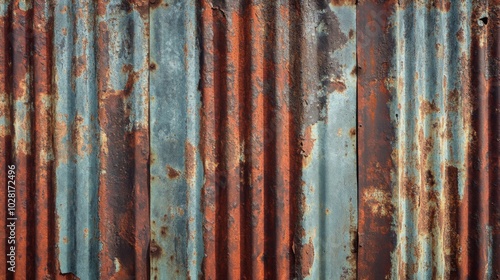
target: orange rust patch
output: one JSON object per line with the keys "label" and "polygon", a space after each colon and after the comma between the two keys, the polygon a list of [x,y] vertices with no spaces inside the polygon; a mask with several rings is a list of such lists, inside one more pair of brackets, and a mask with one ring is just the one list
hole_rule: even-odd
{"label": "orange rust patch", "polygon": [[179,171],[175,169],[170,166],[167,166],[167,173],[169,178],[172,179],[176,179],[180,176],[180,172]]}
{"label": "orange rust patch", "polygon": [[440,109],[436,106],[435,102],[429,102],[428,100],[424,100],[421,105],[421,109],[423,114],[426,115],[431,113],[435,113],[440,111]]}
{"label": "orange rust patch", "polygon": [[311,156],[314,145],[315,139],[313,139],[312,134],[312,126],[308,126],[305,131],[303,137],[300,142],[301,152],[304,157],[303,163],[303,167],[304,167],[308,166],[312,159],[312,156]]}
{"label": "orange rust patch", "polygon": [[356,128],[351,128],[349,132],[350,137],[354,137],[356,134]]}
{"label": "orange rust patch", "polygon": [[334,81],[330,83],[328,87],[328,91],[331,92],[336,91],[334,92],[343,93],[346,89],[346,84],[340,81]]}
{"label": "orange rust patch", "polygon": [[303,244],[301,250],[301,272],[303,277],[310,275],[310,271],[314,262],[314,246],[311,239],[310,238],[308,244]]}
{"label": "orange rust patch", "polygon": [[186,141],[185,144],[185,158],[186,156],[185,163],[185,171],[186,179],[189,181],[193,179],[194,177],[196,166],[196,156],[195,158],[196,151],[195,147],[188,141]]}
{"label": "orange rust patch", "polygon": [[87,69],[87,57],[84,55],[77,57],[73,57],[74,73],[75,77],[78,77],[82,75]]}

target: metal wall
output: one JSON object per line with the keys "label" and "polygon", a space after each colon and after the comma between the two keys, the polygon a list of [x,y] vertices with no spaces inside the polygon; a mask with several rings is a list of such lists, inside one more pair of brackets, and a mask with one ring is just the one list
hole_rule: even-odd
{"label": "metal wall", "polygon": [[[433,1],[321,0],[125,0],[30,0],[0,0],[0,199],[6,204],[0,211],[0,259],[0,279],[420,279],[495,279],[500,277],[500,187],[499,156],[500,2],[492,0]],[[16,274],[8,272],[8,213],[7,165],[16,164]]]}

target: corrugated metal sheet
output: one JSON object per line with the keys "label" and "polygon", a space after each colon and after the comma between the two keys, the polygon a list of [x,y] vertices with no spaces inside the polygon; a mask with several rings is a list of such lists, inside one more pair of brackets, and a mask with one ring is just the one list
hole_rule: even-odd
{"label": "corrugated metal sheet", "polygon": [[[16,164],[16,274],[8,272],[9,243],[0,243],[0,279],[333,279],[426,278],[493,279],[500,277],[499,111],[499,1],[441,1],[206,0],[92,1],[0,0],[0,198],[8,205],[7,165]],[[8,240],[7,207],[0,209],[0,239]]]}
{"label": "corrugated metal sheet", "polygon": [[203,275],[208,279],[290,279],[296,277],[325,278],[354,277],[356,263],[355,250],[357,211],[356,196],[355,123],[355,15],[354,2],[346,3],[341,7],[321,1],[294,2],[294,1],[201,1],[202,59],[201,75],[202,107],[202,154],[205,178],[203,189],[204,235],[204,252]]}
{"label": "corrugated metal sheet", "polygon": [[499,158],[499,71],[498,42],[499,18],[497,1],[385,1],[360,1],[358,8],[358,26],[366,26],[365,30],[358,30],[359,93],[359,201],[360,205],[358,274],[359,278],[458,279],[495,279],[500,277],[500,265]]}
{"label": "corrugated metal sheet", "polygon": [[[149,92],[149,3],[113,1],[5,1],[1,1],[2,23],[1,96],[2,172],[7,170],[6,164],[16,164],[17,227],[16,232],[16,274],[7,274],[6,255],[9,246],[2,241],[2,274],[17,279],[47,279],[72,274],[82,279],[108,279],[147,278],[149,250]],[[2,200],[7,202],[6,174],[2,174]],[[6,208],[2,208],[2,223],[6,222]],[[6,237],[7,231],[2,231],[2,237]]]}

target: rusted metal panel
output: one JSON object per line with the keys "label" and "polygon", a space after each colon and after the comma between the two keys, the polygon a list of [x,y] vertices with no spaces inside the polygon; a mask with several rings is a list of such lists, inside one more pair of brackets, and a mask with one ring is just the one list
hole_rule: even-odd
{"label": "rusted metal panel", "polygon": [[358,27],[366,26],[365,30],[358,28],[359,160],[359,199],[360,204],[358,278],[492,279],[499,277],[498,240],[500,221],[498,211],[498,134],[499,107],[498,84],[498,3],[493,1],[369,1],[360,1],[358,8]]}
{"label": "rusted metal panel", "polygon": [[[500,276],[499,113],[499,1],[440,1],[206,0],[92,1],[0,0],[0,200],[8,204],[8,165],[16,164],[16,274],[7,273],[10,245],[0,241],[0,279],[284,279],[423,278],[494,279]],[[1,208],[0,238],[8,241],[8,209]]]}
{"label": "rusted metal panel", "polygon": [[347,1],[341,4],[318,1],[313,7],[303,6],[302,30],[303,46],[301,54],[303,76],[302,99],[306,104],[303,110],[304,118],[301,130],[305,141],[304,158],[302,176],[303,212],[300,223],[305,233],[301,236],[302,246],[315,253],[308,272],[306,266],[302,264],[302,272],[311,279],[352,279],[356,278],[357,222],[356,131],[356,15],[355,1]]}
{"label": "rusted metal panel", "polygon": [[58,1],[53,10],[54,41],[53,66],[55,79],[51,90],[54,94],[54,140],[55,186],[58,234],[57,238],[58,258],[61,272],[74,274],[82,279],[96,279],[99,274],[99,265],[98,254],[99,250],[98,207],[97,195],[99,183],[99,141],[97,89],[96,84],[97,80],[95,68],[96,54],[93,47],[96,32],[94,26],[94,8],[90,1]]}
{"label": "rusted metal panel", "polygon": [[270,279],[355,277],[356,256],[355,249],[357,216],[356,199],[355,112],[356,97],[355,50],[355,14],[354,1],[337,5],[322,1],[208,1],[201,1],[202,58],[202,155],[205,173],[203,192],[205,258],[203,268],[204,277],[211,279],[239,278]]}
{"label": "rusted metal panel", "polygon": [[[6,241],[9,230],[2,230],[0,279],[57,279],[61,278],[98,279],[147,278],[149,249],[149,191],[148,184],[149,136],[149,51],[149,1],[125,4],[121,1],[4,1],[0,3],[1,28],[0,148],[2,171],[2,201],[7,202],[7,165],[16,165],[16,273],[10,273],[6,267],[10,245]],[[6,229],[7,207],[2,207],[2,226]]]}
{"label": "rusted metal panel", "polygon": [[198,89],[199,77],[199,49],[197,39],[197,18],[195,1],[164,1],[156,1],[150,11],[151,28],[150,47],[150,85],[151,99],[150,103],[151,155],[150,177],[151,187],[151,278],[156,279],[198,279],[201,274],[201,265],[203,257],[201,199],[201,187],[203,183],[203,167],[201,162],[199,149],[200,115],[200,93]]}
{"label": "rusted metal panel", "polygon": [[100,162],[99,179],[99,227],[101,248],[99,254],[101,279],[145,279],[148,275],[149,235],[149,82],[149,1],[144,0],[132,2],[117,0],[115,1],[100,1],[96,2],[95,23],[98,35],[96,43],[97,57],[96,65],[97,69],[98,115],[100,128],[99,135],[100,148],[99,153]]}

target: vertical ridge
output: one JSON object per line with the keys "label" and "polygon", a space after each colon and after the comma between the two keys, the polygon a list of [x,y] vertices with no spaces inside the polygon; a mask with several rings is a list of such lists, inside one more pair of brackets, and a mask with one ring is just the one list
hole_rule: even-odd
{"label": "vertical ridge", "polygon": [[33,10],[34,16],[32,25],[34,36],[33,49],[33,83],[34,105],[34,119],[35,157],[34,161],[35,173],[35,197],[36,224],[34,230],[36,237],[33,248],[36,253],[36,272],[35,277],[40,279],[48,277],[55,274],[56,270],[53,261],[55,259],[54,244],[54,233],[55,226],[53,213],[54,199],[52,184],[53,161],[51,129],[52,125],[52,109],[51,68],[51,37],[49,33],[50,23],[51,17],[49,3],[43,0],[34,1]]}
{"label": "vertical ridge", "polygon": [[218,167],[216,152],[218,144],[215,139],[215,135],[217,127],[216,122],[216,114],[217,114],[215,98],[216,80],[214,76],[215,62],[215,40],[213,11],[208,0],[201,0],[201,13],[200,18],[201,30],[201,50],[200,61],[202,65],[201,70],[201,92],[202,98],[201,121],[201,150],[204,169],[205,179],[204,185],[202,189],[202,205],[204,218],[203,225],[204,229],[203,236],[203,242],[205,246],[205,252],[203,262],[203,271],[205,279],[215,279],[217,275],[217,268],[216,264],[217,256],[216,249],[218,244],[217,240],[217,203],[218,191],[215,184],[218,176],[216,172]]}

